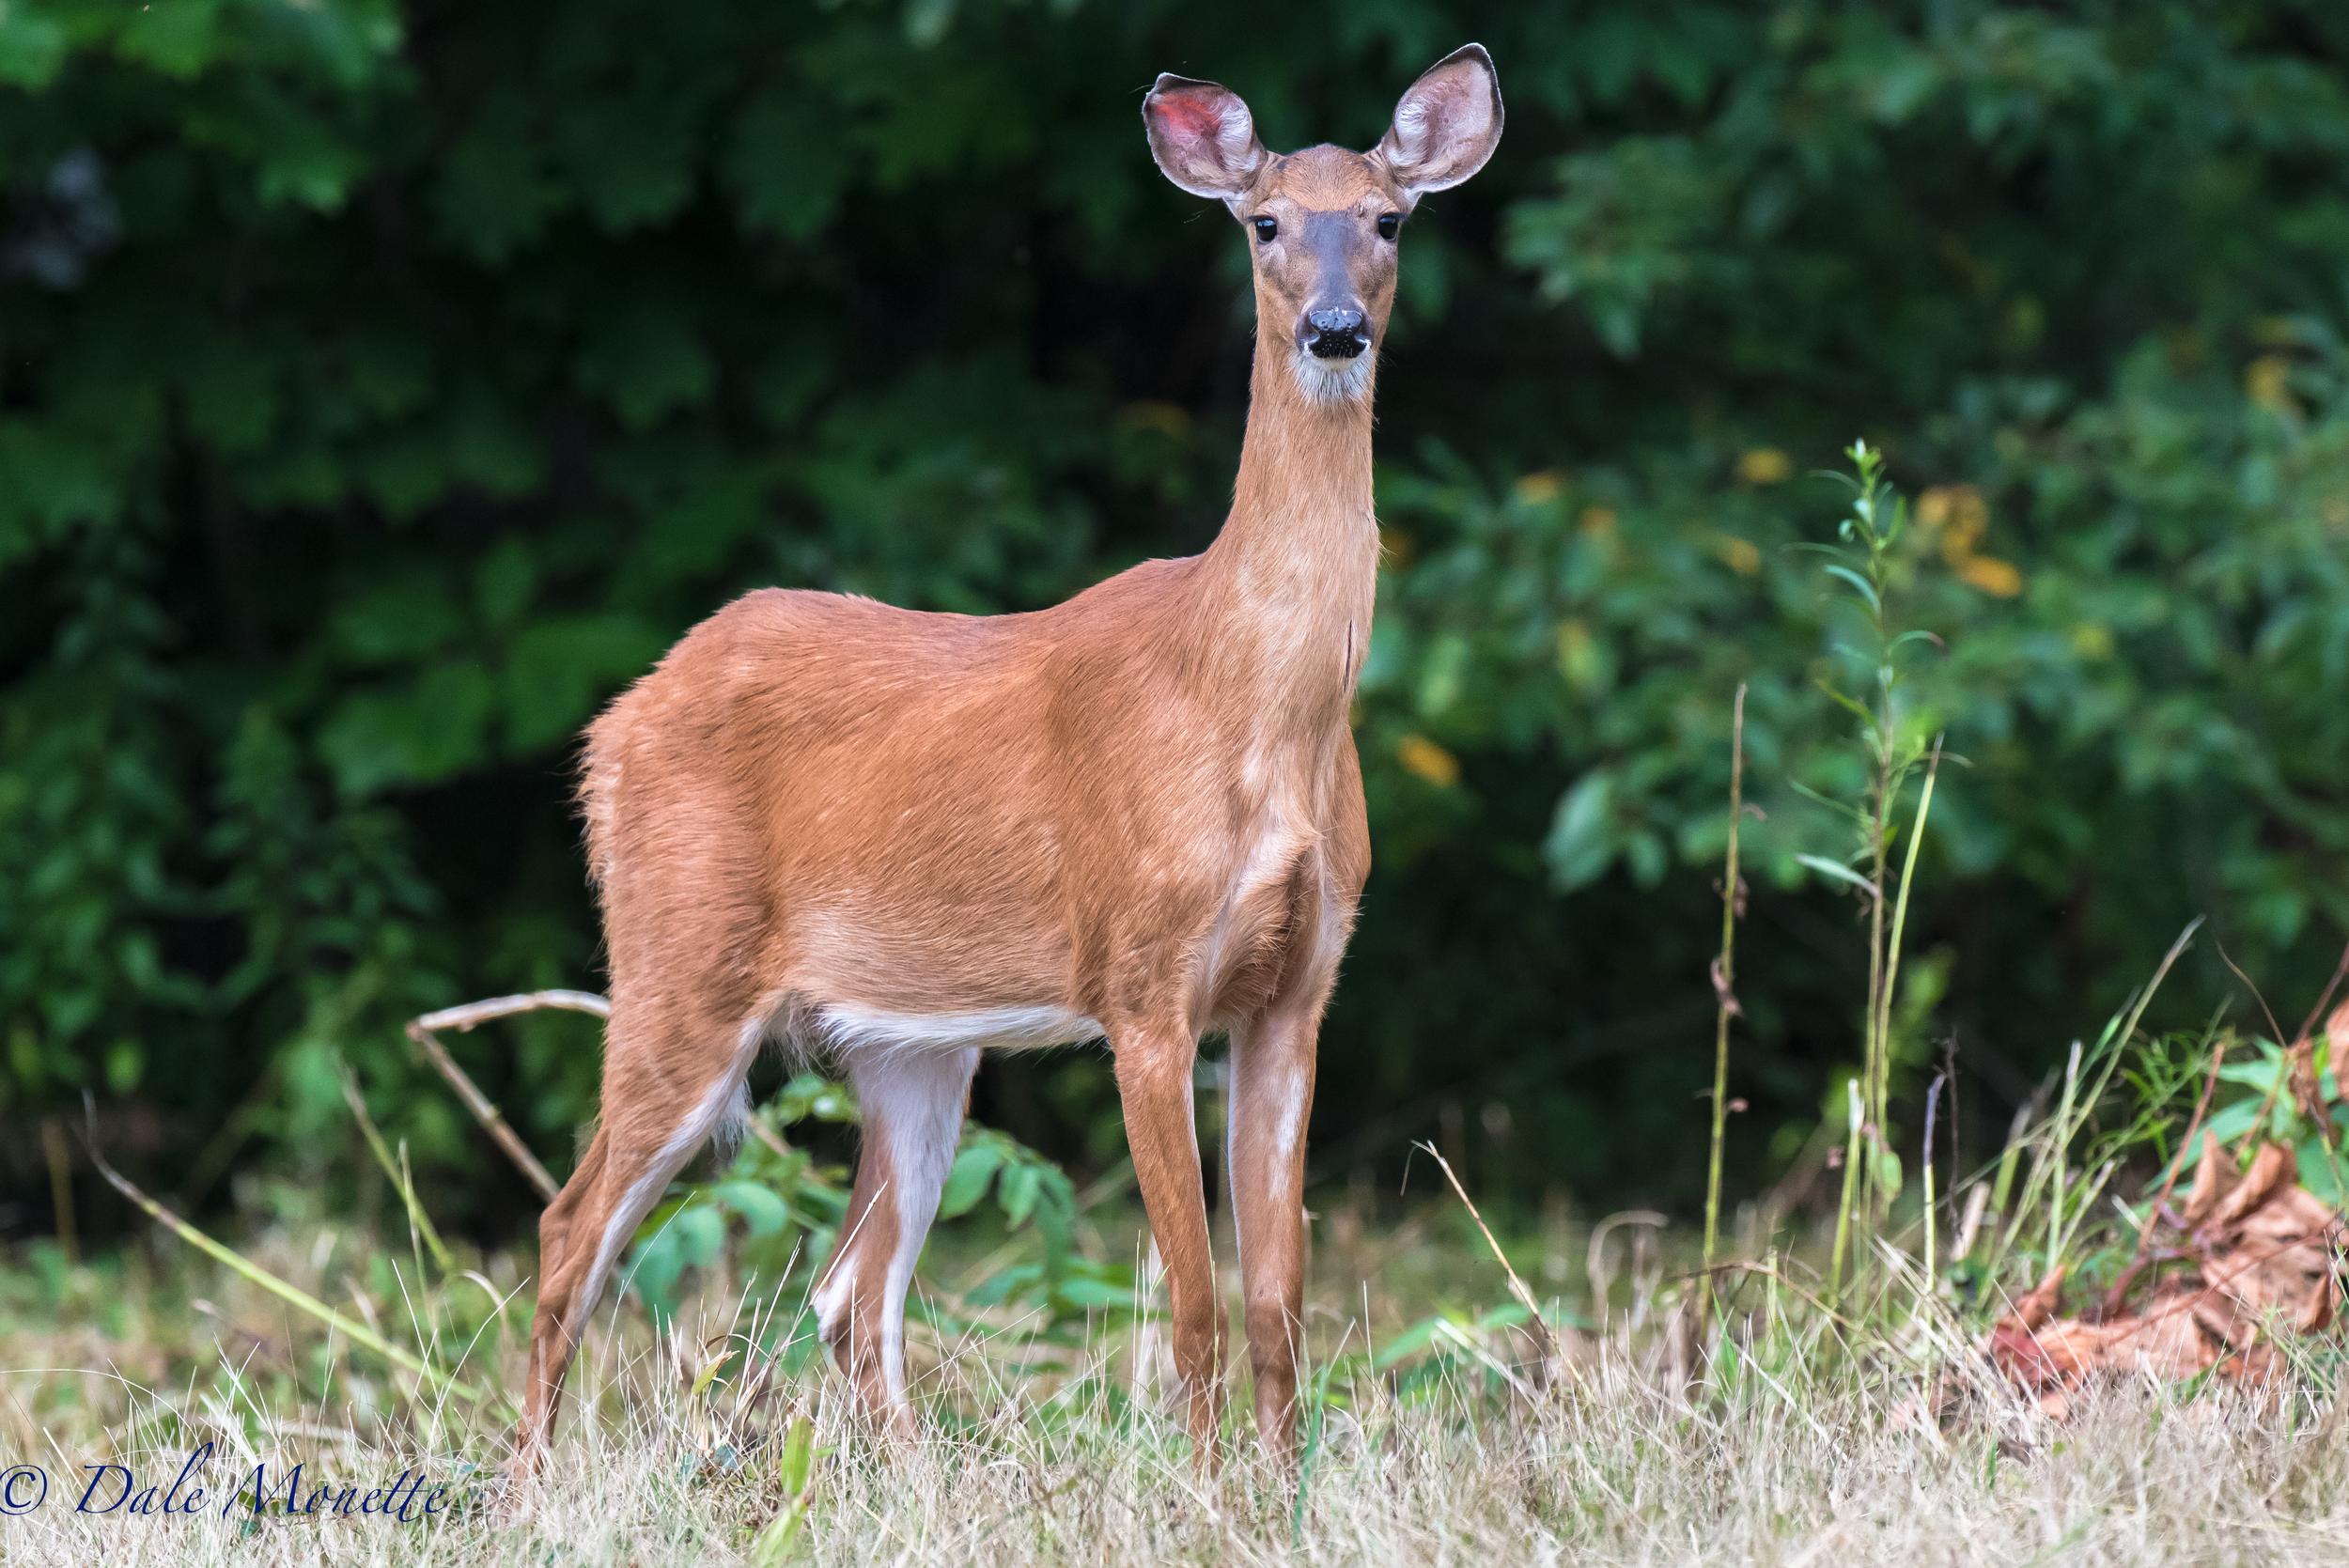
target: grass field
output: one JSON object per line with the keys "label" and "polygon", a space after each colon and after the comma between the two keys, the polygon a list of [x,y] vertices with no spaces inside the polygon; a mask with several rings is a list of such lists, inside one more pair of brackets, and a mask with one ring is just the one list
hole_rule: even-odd
{"label": "grass field", "polygon": [[[1724,1213],[1719,1183],[1733,1034],[1739,796],[1729,801],[1708,1196],[1703,1228],[1650,1215],[1504,1217],[1489,1241],[1457,1188],[1399,1206],[1358,1188],[1315,1194],[1301,1467],[1273,1471],[1236,1422],[1211,1473],[1170,1419],[1169,1361],[1142,1225],[1113,1178],[1088,1189],[997,1131],[967,1127],[921,1275],[908,1341],[924,1435],[882,1445],[863,1430],[799,1314],[846,1206],[842,1170],[816,1155],[857,1111],[843,1088],[804,1072],[761,1108],[731,1165],[678,1190],[649,1220],[626,1293],[606,1300],[582,1353],[548,1475],[525,1494],[500,1490],[531,1307],[532,1256],[445,1245],[350,1079],[350,1113],[392,1194],[371,1226],[326,1209],[313,1186],[247,1178],[233,1249],[163,1211],[136,1244],[79,1267],[48,1241],[19,1248],[0,1271],[0,1563],[26,1563],[786,1564],[1307,1563],[2215,1564],[2349,1561],[2349,1366],[2340,1312],[2349,1009],[2327,989],[2295,1034],[2142,1033],[2138,1025],[2194,927],[1970,1168],[1935,1136],[1934,1054],[1900,987],[1903,924],[1941,751],[1903,728],[1888,679],[1865,731],[1874,781],[1852,813],[1862,848],[1838,875],[1870,898],[1862,1060],[1769,1195]],[[1857,446],[1859,583],[1890,660],[1877,455]],[[1893,831],[1905,779],[1922,783],[1905,835]],[[502,1017],[520,997],[436,1016]]]}
{"label": "grass field", "polygon": [[[788,1374],[720,1358],[727,1335],[752,1329],[737,1281],[713,1268],[662,1342],[635,1305],[607,1304],[577,1373],[551,1474],[519,1522],[493,1518],[491,1477],[511,1414],[494,1395],[476,1406],[344,1346],[239,1273],[165,1240],[70,1270],[46,1243],[11,1257],[0,1303],[0,1459],[48,1472],[47,1503],[0,1522],[0,1557],[9,1564],[236,1562],[690,1563],[1396,1562],[1401,1563],[2336,1563],[2349,1554],[2349,1448],[2327,1359],[2303,1359],[2263,1387],[2105,1383],[2058,1422],[1986,1370],[1955,1312],[1899,1295],[1904,1270],[1889,1247],[1873,1299],[1832,1316],[1808,1302],[1797,1271],[1750,1275],[1700,1341],[1668,1240],[1634,1268],[1623,1226],[1601,1257],[1604,1312],[1591,1288],[1588,1229],[1558,1222],[1509,1249],[1528,1276],[1557,1292],[1563,1364],[1547,1369],[1506,1310],[1505,1276],[1452,1207],[1381,1221],[1333,1203],[1317,1227],[1311,1326],[1318,1356],[1301,1485],[1255,1464],[1241,1427],[1221,1477],[1202,1477],[1167,1410],[1162,1343],[1146,1317],[1103,1322],[1050,1343],[1002,1312],[985,1326],[938,1306],[916,1342],[926,1433],[916,1445],[879,1448],[860,1432],[821,1357]],[[309,1215],[299,1190],[264,1193],[246,1259],[395,1336],[463,1335],[440,1361],[485,1390],[515,1386],[527,1291],[500,1316],[486,1305],[523,1281],[527,1257],[460,1255],[436,1303],[425,1300],[419,1251]],[[274,1493],[292,1464],[334,1487],[323,1507],[415,1472],[448,1489],[429,1524],[363,1516],[253,1520],[253,1467]],[[74,1510],[94,1464],[117,1463],[160,1494],[204,1440],[215,1445],[200,1513],[170,1519]],[[926,1277],[949,1282],[977,1265],[942,1237]],[[1087,1243],[1112,1251],[1136,1238],[1132,1217],[1097,1221]],[[813,1449],[803,1485],[791,1479],[794,1428]],[[93,1511],[122,1489],[106,1471]]]}

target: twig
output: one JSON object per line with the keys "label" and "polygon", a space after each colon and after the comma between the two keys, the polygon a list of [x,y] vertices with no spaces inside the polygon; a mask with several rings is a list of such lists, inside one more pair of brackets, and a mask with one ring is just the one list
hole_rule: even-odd
{"label": "twig", "polygon": [[1511,1292],[1531,1314],[1531,1327],[1546,1371],[1560,1361],[1555,1337],[1543,1318],[1537,1301],[1509,1261],[1447,1161],[1431,1141],[1417,1144],[1434,1158],[1479,1227],[1494,1255],[1503,1267]]}
{"label": "twig", "polygon": [[756,1116],[745,1118],[745,1124],[751,1136],[772,1153],[781,1157],[789,1158],[794,1153],[790,1145]]}
{"label": "twig", "polygon": [[451,1255],[415,1196],[412,1182],[399,1161],[396,1160],[367,1111],[354,1071],[338,1058],[342,1092],[370,1150],[402,1199],[412,1228],[428,1247],[443,1274],[455,1271]]}
{"label": "twig", "polygon": [[1968,1191],[1967,1203],[1952,1250],[1951,1261],[1952,1265],[1964,1262],[1969,1255],[1976,1240],[1991,1192],[1991,1188],[1977,1179]]}
{"label": "twig", "polygon": [[2320,1017],[2324,1015],[2336,991],[2349,976],[2349,947],[2344,947],[2339,965],[2316,1004],[2295,1036],[2295,1046],[2311,1032]]}
{"label": "twig", "polygon": [[1717,997],[1716,1063],[1712,1094],[1712,1126],[1703,1256],[1708,1269],[1715,1257],[1726,1116],[1726,1084],[1731,1018],[1742,1011],[1735,996],[1734,941],[1740,903],[1738,876],[1739,826],[1742,814],[1742,732],[1747,686],[1742,682],[1736,691],[1733,718],[1733,771],[1723,892],[1722,944],[1712,976]]}
{"label": "twig", "polygon": [[479,1024],[517,1013],[550,1008],[578,1011],[607,1019],[612,1010],[608,1000],[599,994],[565,989],[550,989],[494,998],[445,1009],[412,1019],[412,1026],[428,1030],[455,1029],[467,1032]]}
{"label": "twig", "polygon": [[257,1265],[171,1213],[114,1169],[98,1151],[94,1105],[86,1092],[86,1148],[96,1169],[116,1190],[183,1240],[245,1278],[328,1325],[331,1332],[338,1332],[421,1378],[437,1384],[476,1405],[488,1396],[378,1335],[369,1328],[342,1318],[334,1309]]}
{"label": "twig", "polygon": [[469,1031],[483,1022],[526,1011],[553,1008],[583,1012],[609,1018],[610,1003],[599,995],[571,990],[552,989],[490,999],[429,1014],[411,1020],[405,1032],[422,1049],[476,1119],[550,1204],[558,1197],[560,1188],[504,1118],[501,1112],[454,1061],[432,1032],[446,1028]]}
{"label": "twig", "polygon": [[1921,1170],[1924,1231],[1924,1276],[1929,1291],[1937,1276],[1935,1271],[1937,1225],[1933,1141],[1939,1095],[1947,1075],[1939,1074],[1931,1082],[1925,1106]]}
{"label": "twig", "polygon": [[[2216,949],[2222,961],[2251,994],[2268,1023],[2272,1037],[2280,1047],[2283,1043],[2283,1032],[2259,988],[2226,952],[2222,942],[2215,942]],[[2294,1042],[2295,1046],[2308,1034],[2308,1028],[2304,1026],[2299,1036]]]}

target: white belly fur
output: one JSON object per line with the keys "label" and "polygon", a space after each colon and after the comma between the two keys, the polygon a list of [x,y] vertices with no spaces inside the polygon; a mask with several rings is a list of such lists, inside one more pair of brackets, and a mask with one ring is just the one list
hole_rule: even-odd
{"label": "white belly fur", "polygon": [[899,1048],[946,1050],[970,1048],[1034,1048],[1084,1042],[1101,1037],[1105,1032],[1097,1020],[1065,1008],[1047,1006],[996,1009],[963,1013],[901,1014],[836,1003],[819,1009],[817,1033],[829,1045],[845,1051]]}

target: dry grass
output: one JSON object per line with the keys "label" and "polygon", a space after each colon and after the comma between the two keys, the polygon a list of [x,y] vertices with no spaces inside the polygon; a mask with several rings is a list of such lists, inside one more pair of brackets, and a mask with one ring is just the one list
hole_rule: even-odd
{"label": "dry grass", "polygon": [[[1678,1325],[1670,1292],[1634,1302],[1618,1287],[1607,1334],[1579,1338],[1572,1371],[1545,1391],[1512,1389],[1528,1346],[1507,1331],[1475,1331],[1472,1308],[1502,1299],[1498,1275],[1436,1217],[1397,1234],[1333,1225],[1314,1334],[1331,1374],[1303,1493],[1238,1453],[1218,1481],[1202,1480],[1167,1412],[1149,1329],[1101,1331],[1074,1353],[1040,1347],[1012,1325],[951,1344],[928,1340],[926,1437],[911,1447],[878,1450],[857,1430],[822,1362],[750,1390],[723,1372],[696,1393],[688,1379],[738,1321],[739,1300],[723,1279],[699,1297],[700,1332],[658,1346],[634,1308],[607,1308],[585,1352],[551,1473],[523,1519],[500,1524],[487,1506],[506,1414],[422,1402],[393,1370],[366,1374],[247,1283],[184,1253],[159,1266],[132,1256],[40,1283],[19,1257],[0,1336],[0,1462],[39,1464],[52,1477],[47,1505],[0,1523],[0,1560],[15,1564],[235,1562],[621,1564],[759,1560],[758,1533],[786,1506],[779,1453],[791,1421],[811,1417],[822,1456],[804,1531],[764,1560],[835,1563],[2133,1563],[2339,1562],[2349,1553],[2349,1452],[2336,1402],[2313,1378],[2262,1391],[2108,1387],[2060,1426],[1983,1378],[1940,1423],[1917,1418],[1939,1367],[1975,1364],[1946,1323],[1916,1317],[1864,1354],[1842,1354],[1817,1315],[1751,1290],[1701,1383],[1672,1370]],[[254,1525],[228,1487],[299,1460],[311,1477],[370,1488],[418,1467],[463,1500],[429,1528],[357,1518]],[[260,1233],[248,1255],[327,1297],[396,1316],[397,1293],[364,1238],[298,1218]],[[85,1465],[117,1461],[162,1485],[205,1438],[219,1445],[204,1512],[192,1519],[74,1514]],[[1362,1359],[1365,1312],[1382,1341],[1438,1305],[1468,1324],[1448,1361],[1399,1379]],[[485,1385],[517,1374],[521,1299],[506,1320],[448,1326],[477,1336],[465,1371]],[[510,1290],[518,1262],[489,1259],[481,1278]]]}

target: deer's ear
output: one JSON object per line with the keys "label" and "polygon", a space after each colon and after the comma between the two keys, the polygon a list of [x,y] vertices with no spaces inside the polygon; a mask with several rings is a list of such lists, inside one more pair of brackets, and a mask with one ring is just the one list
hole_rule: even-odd
{"label": "deer's ear", "polygon": [[1391,128],[1375,151],[1410,197],[1457,185],[1475,174],[1490,157],[1501,138],[1504,115],[1496,71],[1488,53],[1481,45],[1470,43],[1423,73],[1398,102]]}
{"label": "deer's ear", "polygon": [[1249,188],[1268,156],[1254,132],[1252,116],[1242,99],[1219,85],[1161,74],[1145,100],[1143,112],[1154,161],[1174,184],[1192,194],[1231,202]]}

